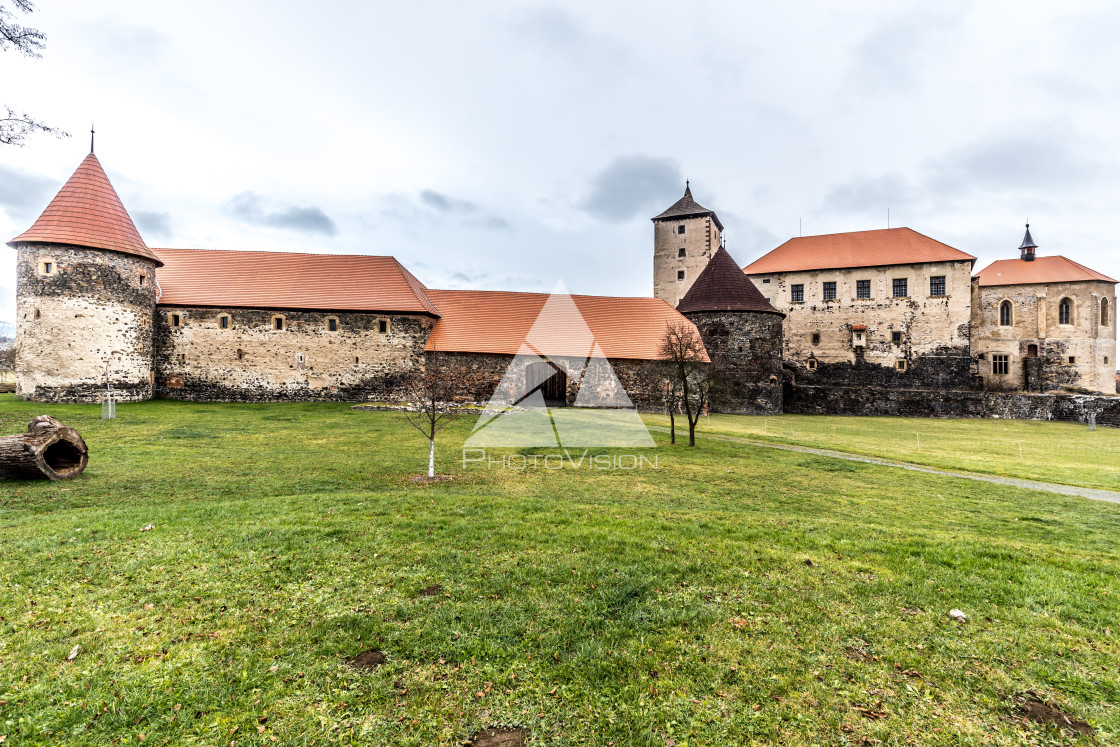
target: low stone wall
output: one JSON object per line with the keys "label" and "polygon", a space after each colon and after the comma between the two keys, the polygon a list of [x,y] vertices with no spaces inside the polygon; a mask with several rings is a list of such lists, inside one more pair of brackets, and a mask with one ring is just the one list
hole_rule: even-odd
{"label": "low stone wall", "polygon": [[1120,397],[1057,393],[1039,394],[1019,392],[986,392],[972,391],[881,389],[858,387],[829,387],[798,385],[786,385],[784,412],[802,414],[927,417],[997,418],[1032,420],[1048,420],[1087,423],[1090,416],[1095,416],[1097,425],[1120,427]]}

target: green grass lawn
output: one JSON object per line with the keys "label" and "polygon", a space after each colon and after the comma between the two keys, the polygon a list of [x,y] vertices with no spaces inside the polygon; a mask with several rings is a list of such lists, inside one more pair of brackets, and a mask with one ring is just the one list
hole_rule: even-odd
{"label": "green grass lawn", "polygon": [[[1086,425],[1038,421],[789,415],[769,416],[715,415],[701,419],[700,428],[703,433],[740,437],[762,442],[787,443],[822,448],[953,470],[976,472],[1120,491],[1120,429],[1104,427],[1091,431]],[[647,424],[668,427],[668,416],[644,415]],[[687,434],[687,422],[683,430],[678,419],[678,434]]]}
{"label": "green grass lawn", "polygon": [[[658,470],[463,470],[458,452],[475,419],[463,418],[438,442],[437,467],[454,481],[417,486],[409,478],[426,470],[427,444],[394,413],[353,412],[343,405],[203,405],[167,402],[119,405],[118,421],[100,422],[97,407],[31,405],[0,395],[0,434],[21,432],[32,415],[50,413],[84,433],[91,462],[83,477],[67,483],[0,483],[0,732],[5,744],[457,745],[485,726],[521,725],[535,745],[735,745],[1058,744],[1088,741],[1019,719],[1016,699],[1028,691],[1092,724],[1102,745],[1120,738],[1120,507],[1116,505],[724,442],[672,447],[656,432]],[[345,659],[371,648],[383,650],[388,662],[373,671],[352,669]],[[1037,424],[1042,437],[1061,437],[1065,426]],[[954,606],[969,614],[963,626],[946,616]]]}

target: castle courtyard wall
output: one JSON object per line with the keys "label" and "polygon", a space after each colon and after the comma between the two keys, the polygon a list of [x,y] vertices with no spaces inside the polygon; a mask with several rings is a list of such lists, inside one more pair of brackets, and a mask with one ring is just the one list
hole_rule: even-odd
{"label": "castle courtyard wall", "polygon": [[[952,261],[873,267],[802,271],[751,275],[751,279],[775,309],[785,314],[783,358],[794,365],[800,381],[823,384],[915,388],[967,387],[970,363],[971,261]],[[895,278],[907,280],[907,296],[893,297],[893,282]],[[930,277],[945,277],[944,294],[931,294]],[[857,298],[857,281],[870,280],[870,298]],[[825,282],[836,282],[836,299],[824,300]],[[792,300],[793,285],[803,285],[803,301]],[[900,333],[897,342],[892,333]]]}
{"label": "castle courtyard wall", "polygon": [[[155,306],[154,263],[147,259],[121,253],[50,244],[32,243],[19,246],[17,262],[16,357],[17,393],[28,399],[45,402],[97,402],[109,386],[119,401],[133,401],[151,398],[153,382],[152,367],[153,314]],[[45,272],[47,262],[51,273]]]}
{"label": "castle courtyard wall", "polygon": [[[396,401],[404,398],[403,375],[423,364],[423,350],[434,320],[424,316],[345,312],[159,306],[155,324],[155,392],[158,397],[181,400],[258,402],[277,401]],[[275,329],[275,318],[283,318],[283,329]],[[172,314],[179,317],[180,327],[172,326]],[[221,328],[222,316],[229,317],[228,328]],[[334,332],[328,327],[331,318],[337,323]],[[381,321],[388,322],[386,332],[380,332]]]}
{"label": "castle courtyard wall", "polygon": [[713,410],[724,413],[761,415],[778,414],[782,411],[782,364],[783,320],[780,314],[757,311],[707,311],[686,313],[687,318],[695,324],[711,360],[720,366],[723,382],[711,405]]}

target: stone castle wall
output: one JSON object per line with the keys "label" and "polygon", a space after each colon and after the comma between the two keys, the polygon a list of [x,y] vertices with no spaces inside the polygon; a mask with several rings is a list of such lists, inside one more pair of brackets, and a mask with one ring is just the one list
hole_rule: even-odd
{"label": "stone castle wall", "polygon": [[711,359],[720,366],[725,379],[720,395],[713,399],[712,408],[718,412],[748,414],[779,414],[782,410],[782,365],[783,321],[781,315],[765,312],[735,311],[716,312],[691,312],[685,315],[696,325]]}
{"label": "stone castle wall", "polygon": [[[1083,281],[1060,283],[973,287],[972,352],[977,358],[977,371],[986,390],[1001,391],[1016,390],[1045,391],[1067,386],[1075,386],[1103,392],[1115,391],[1116,350],[1115,292],[1112,283]],[[1059,307],[1064,298],[1071,302],[1071,324],[1060,324]],[[994,355],[1008,355],[1007,374],[999,373],[993,363]],[[1001,324],[1000,307],[1008,302],[1011,314],[1010,325]],[[1102,299],[1108,315],[1102,318]]]}
{"label": "stone castle wall", "polygon": [[[820,270],[752,275],[751,280],[777,310],[785,313],[783,355],[802,376],[816,384],[857,385],[892,387],[967,387],[970,373],[971,262],[955,261],[879,267]],[[907,296],[893,297],[894,279],[906,279]],[[932,294],[931,277],[945,277],[944,294]],[[858,298],[857,282],[870,280],[870,298]],[[836,299],[824,300],[824,283],[836,283]],[[793,285],[803,286],[802,301],[793,300]]]}
{"label": "stone castle wall", "polygon": [[[17,265],[17,392],[26,398],[47,402],[97,402],[109,384],[119,401],[143,400],[152,397],[152,368],[153,314],[155,306],[154,263],[144,258],[113,252],[37,243],[19,246]],[[51,273],[45,273],[46,263],[50,263]]]}
{"label": "stone castle wall", "polygon": [[[424,347],[434,320],[424,316],[228,308],[183,308],[160,306],[155,323],[156,397],[201,401],[260,401],[397,400],[405,397],[401,376],[422,364]],[[283,329],[275,329],[276,317],[283,317]],[[172,315],[178,315],[180,327],[172,327]],[[386,332],[381,333],[379,323],[388,321]],[[336,330],[329,330],[330,319],[336,320]],[[228,328],[220,326],[223,316],[228,318]]]}
{"label": "stone castle wall", "polygon": [[[721,232],[710,215],[696,218],[674,219],[663,219],[654,222],[654,297],[663,299],[675,308],[707,265],[712,255],[720,245]],[[678,279],[678,274],[683,271],[684,279]],[[682,225],[685,230],[683,234],[678,231]],[[682,248],[685,256],[680,256]]]}

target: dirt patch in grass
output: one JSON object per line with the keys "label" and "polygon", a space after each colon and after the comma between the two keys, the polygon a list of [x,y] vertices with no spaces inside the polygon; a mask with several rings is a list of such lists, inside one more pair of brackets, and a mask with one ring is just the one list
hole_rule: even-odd
{"label": "dirt patch in grass", "polygon": [[352,667],[360,669],[374,669],[381,665],[385,664],[387,660],[383,652],[377,649],[371,649],[351,658],[348,662]]}
{"label": "dirt patch in grass", "polygon": [[845,656],[852,661],[863,662],[867,662],[872,660],[872,657],[864,650],[854,646],[847,646],[845,649]]}
{"label": "dirt patch in grass", "polygon": [[418,591],[417,595],[422,597],[429,596],[439,596],[443,591],[443,587],[439,584],[434,584]]}
{"label": "dirt patch in grass", "polygon": [[1094,730],[1089,724],[1072,717],[1060,710],[1044,703],[1034,697],[1027,697],[1021,708],[1021,712],[1027,720],[1045,724],[1052,724],[1066,731],[1086,735],[1094,735]]}
{"label": "dirt patch in grass", "polygon": [[449,482],[455,479],[453,475],[443,474],[445,475],[435,475],[430,477],[426,475],[422,475],[414,476],[410,478],[413,483],[423,484],[427,484],[445,482]]}
{"label": "dirt patch in grass", "polygon": [[526,733],[522,728],[504,729],[494,729],[490,728],[482,731],[471,738],[468,743],[473,747],[523,747],[526,742]]}

